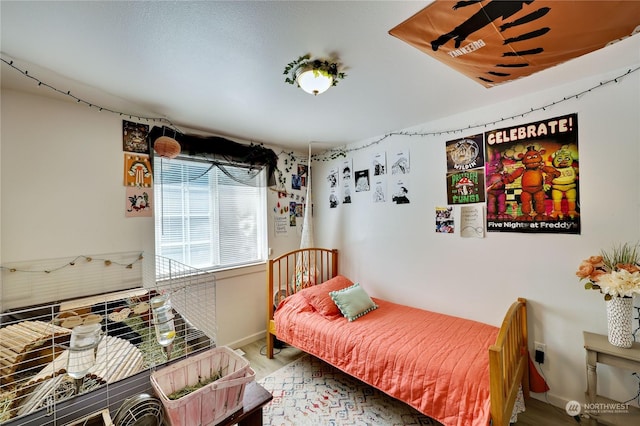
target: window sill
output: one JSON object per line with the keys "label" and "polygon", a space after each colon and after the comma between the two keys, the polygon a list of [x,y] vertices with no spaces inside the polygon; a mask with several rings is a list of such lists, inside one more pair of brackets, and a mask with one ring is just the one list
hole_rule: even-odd
{"label": "window sill", "polygon": [[216,270],[211,272],[215,274],[217,281],[229,279],[251,274],[264,273],[266,270],[266,262],[261,262],[255,264],[245,265],[231,268],[223,269]]}

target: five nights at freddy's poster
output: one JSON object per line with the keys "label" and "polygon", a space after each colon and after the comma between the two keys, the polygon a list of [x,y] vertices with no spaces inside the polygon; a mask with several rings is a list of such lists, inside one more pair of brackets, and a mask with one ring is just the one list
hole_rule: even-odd
{"label": "five nights at freddy's poster", "polygon": [[487,232],[559,233],[580,234],[579,169],[578,142],[578,114],[570,114],[541,121],[485,132],[487,225]]}

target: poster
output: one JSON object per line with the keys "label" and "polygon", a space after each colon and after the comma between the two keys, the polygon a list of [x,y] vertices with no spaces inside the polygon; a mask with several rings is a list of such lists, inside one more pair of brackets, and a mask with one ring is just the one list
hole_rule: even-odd
{"label": "poster", "polygon": [[400,149],[391,154],[390,163],[391,161],[391,174],[393,179],[390,183],[393,185],[391,197],[391,201],[395,204],[409,204],[411,195],[409,190],[410,186],[409,181],[410,165],[408,149]]}
{"label": "poster", "polygon": [[484,202],[485,198],[484,169],[472,169],[467,171],[455,172],[447,174],[447,200],[448,204],[466,204]]}
{"label": "poster", "polygon": [[123,120],[123,151],[147,154],[149,154],[149,144],[148,139],[149,129],[149,125],[142,124],[129,121]]}
{"label": "poster", "polygon": [[327,181],[329,182],[330,193],[329,198],[329,204],[330,208],[336,208],[339,203],[339,199],[337,193],[339,182],[339,171],[337,167],[334,167],[329,170],[327,177]]}
{"label": "poster", "polygon": [[578,131],[578,118],[576,113],[541,121],[485,132],[486,152],[487,232],[555,233],[580,234],[580,226]]}
{"label": "poster", "polygon": [[152,174],[149,156],[142,154],[129,154],[125,153],[124,160],[124,167],[125,171],[124,176],[124,186],[130,186],[143,187],[148,188],[152,186]]}
{"label": "poster", "polygon": [[126,188],[126,202],[125,217],[151,217],[153,210],[152,204],[153,194],[153,190],[149,188],[145,188],[136,186]]}
{"label": "poster", "polygon": [[447,200],[448,204],[462,204],[479,203],[485,201],[484,168],[485,161],[484,150],[484,136],[480,134],[449,141],[446,142],[447,174]]}

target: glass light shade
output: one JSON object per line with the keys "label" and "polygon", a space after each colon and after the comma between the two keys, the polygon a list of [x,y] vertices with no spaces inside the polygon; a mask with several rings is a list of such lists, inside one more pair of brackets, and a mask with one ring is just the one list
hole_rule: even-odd
{"label": "glass light shade", "polygon": [[307,93],[315,95],[323,93],[331,87],[333,83],[333,78],[330,76],[311,68],[304,68],[298,74],[296,80],[299,87]]}

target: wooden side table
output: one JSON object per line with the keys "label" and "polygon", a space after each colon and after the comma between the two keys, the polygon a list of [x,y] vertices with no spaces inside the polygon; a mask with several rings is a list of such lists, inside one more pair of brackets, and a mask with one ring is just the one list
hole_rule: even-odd
{"label": "wooden side table", "polygon": [[256,382],[252,381],[246,385],[243,400],[243,407],[229,417],[221,421],[217,426],[229,426],[237,423],[240,426],[263,426],[263,406],[270,402],[273,398],[272,394]]}
{"label": "wooden side table", "polygon": [[[640,409],[629,405],[628,409],[622,410],[611,409],[618,402],[597,395],[597,363],[604,364],[633,371],[640,371],[640,343],[634,342],[632,347],[627,349],[616,347],[608,342],[607,336],[583,331],[584,345],[586,351],[587,389],[586,393],[588,402],[594,408],[588,407],[586,411],[590,414],[591,425],[603,424],[608,425],[640,425]],[[608,406],[604,404],[615,404]]]}

